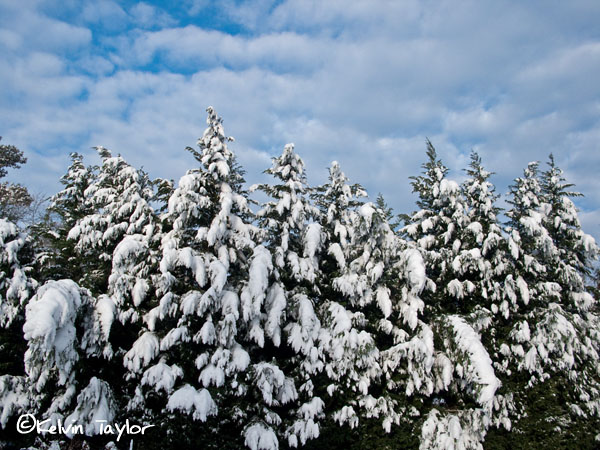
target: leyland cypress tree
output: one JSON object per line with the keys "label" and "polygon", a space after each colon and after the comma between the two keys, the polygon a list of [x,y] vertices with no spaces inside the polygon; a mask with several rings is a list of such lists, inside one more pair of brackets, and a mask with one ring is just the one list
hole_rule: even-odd
{"label": "leyland cypress tree", "polygon": [[583,445],[593,446],[593,430],[598,419],[599,378],[596,364],[592,362],[600,349],[597,332],[598,317],[594,311],[595,299],[585,291],[584,279],[597,250],[593,239],[581,231],[575,207],[569,198],[574,195],[551,156],[548,170],[539,178],[537,174],[537,163],[530,163],[523,177],[517,179],[511,189],[511,209],[507,214],[510,219],[507,230],[519,295],[523,301],[518,303],[518,311],[514,315],[505,341],[499,348],[499,368],[514,392],[518,414],[514,423],[515,432],[524,434],[527,440],[537,440],[547,445],[565,445],[574,439]]}
{"label": "leyland cypress tree", "polygon": [[[23,361],[26,345],[22,330],[25,318],[25,309],[29,299],[34,293],[38,283],[33,277],[34,253],[33,240],[14,223],[23,217],[23,213],[32,200],[26,188],[18,184],[4,182],[0,184],[0,429],[14,429],[14,422],[8,423],[14,415],[25,412],[31,403],[27,395],[23,366]],[[11,145],[0,145],[0,179],[7,174],[6,168],[18,168],[27,161],[22,151]]]}
{"label": "leyland cypress tree", "polygon": [[[460,188],[457,183],[447,179],[447,168],[441,163],[433,146],[427,141],[427,154],[428,160],[423,166],[423,174],[412,178],[413,189],[419,196],[417,204],[421,209],[409,217],[402,232],[423,252],[427,274],[426,289],[421,296],[425,304],[424,320],[431,329],[431,376],[434,385],[425,395],[429,397],[421,430],[421,448],[443,448],[449,444],[471,448],[480,448],[489,427],[497,415],[496,409],[504,410],[496,393],[501,384],[495,373],[492,360],[482,340],[481,331],[489,312],[478,303],[487,286],[483,283],[489,275],[485,269],[491,267],[482,255],[484,241],[497,244],[493,226],[493,195],[486,181],[488,175],[482,169],[477,158],[473,159],[471,168],[473,179]],[[489,207],[487,234],[483,235],[483,224],[487,221],[476,212]],[[468,201],[462,195],[465,191],[471,196]],[[473,214],[469,217],[470,207]]]}
{"label": "leyland cypress tree", "polygon": [[554,263],[550,267],[549,278],[559,283],[562,289],[562,300],[566,305],[571,304],[574,311],[589,310],[592,300],[585,292],[585,279],[592,274],[593,264],[598,254],[598,248],[593,238],[582,231],[576,208],[570,198],[582,197],[581,193],[569,190],[574,184],[565,183],[563,172],[556,164],[553,155],[550,155],[548,164],[549,168],[541,174],[541,185],[544,202],[543,209],[545,213],[542,222],[554,244],[555,253],[549,255]]}
{"label": "leyland cypress tree", "polygon": [[[152,184],[146,173],[131,166],[121,156],[113,157],[110,151],[98,146],[97,150],[102,159],[102,164],[99,168],[97,178],[83,191],[84,199],[80,199],[80,193],[85,184],[81,178],[87,175],[86,171],[79,167],[79,161],[75,158],[74,173],[69,173],[78,179],[69,180],[65,190],[57,196],[56,208],[61,208],[75,201],[82,201],[82,207],[87,213],[78,219],[68,233],[68,238],[74,242],[79,258],[88,261],[81,279],[81,284],[89,288],[96,294],[106,293],[108,289],[113,253],[125,236],[142,235],[149,239],[156,233],[157,225],[153,210],[150,204],[154,196]],[[75,213],[69,211],[67,219],[72,220],[71,216],[82,214],[81,209]]]}
{"label": "leyland cypress tree", "polygon": [[[295,153],[293,144],[287,144],[279,157],[273,159],[273,166],[264,172],[271,175],[277,180],[273,185],[263,184],[255,186],[270,197],[257,214],[260,224],[266,232],[266,246],[274,257],[270,283],[264,305],[264,334],[271,342],[265,344],[263,352],[269,355],[269,348],[273,348],[280,368],[293,379],[297,397],[289,405],[290,413],[280,412],[284,437],[290,446],[297,447],[319,436],[324,403],[321,397],[322,392],[315,386],[324,367],[323,354],[320,344],[322,335],[321,323],[317,314],[320,293],[317,282],[320,275],[317,258],[323,239],[321,225],[312,221],[317,217],[317,212],[309,198],[311,191],[307,184],[304,164],[300,156]],[[243,297],[243,304],[251,306],[244,298],[249,298],[247,291]]]}
{"label": "leyland cypress tree", "polygon": [[28,302],[37,287],[37,282],[31,278],[31,264],[33,257],[31,243],[25,234],[19,230],[17,226],[4,218],[0,218],[0,428],[8,430],[14,429],[14,421],[9,423],[11,417],[26,412],[30,404],[24,375],[23,362],[26,346],[22,330],[25,319],[25,309]]}
{"label": "leyland cypress tree", "polygon": [[65,175],[61,177],[60,182],[64,186],[62,190],[50,198],[50,204],[42,221],[31,228],[33,237],[36,242],[36,270],[37,276],[41,282],[53,279],[69,278],[77,281],[81,280],[86,272],[91,270],[93,261],[81,258],[76,249],[77,241],[68,238],[68,234],[78,221],[89,215],[93,214],[96,210],[89,200],[86,191],[95,181],[98,167],[86,167],[83,162],[83,156],[77,153],[71,153],[71,163]]}
{"label": "leyland cypress tree", "polygon": [[[130,408],[141,409],[148,418],[163,417],[163,434],[176,425],[190,431],[177,435],[169,435],[172,445],[188,445],[194,435],[203,441],[217,438],[206,425],[193,434],[194,421],[204,422],[219,412],[222,426],[243,424],[243,412],[235,398],[245,395],[245,374],[249,364],[249,354],[240,344],[238,335],[240,287],[248,266],[248,259],[254,244],[251,237],[251,228],[245,220],[249,213],[246,194],[241,190],[242,174],[235,164],[235,157],[226,144],[233,139],[225,136],[221,120],[212,108],[208,108],[208,127],[198,142],[201,151],[188,148],[201,166],[196,169],[188,170],[171,193],[163,220],[166,231],[160,245],[159,275],[156,280],[157,305],[145,316],[146,327],[125,357],[125,363],[131,375],[139,384]],[[239,439],[239,430],[231,439]]]}
{"label": "leyland cypress tree", "polygon": [[452,263],[461,248],[460,234],[469,223],[459,185],[446,177],[448,170],[438,158],[436,150],[428,139],[427,144],[427,162],[423,164],[423,174],[412,178],[413,192],[418,193],[417,206],[421,209],[411,215],[401,232],[405,236],[416,243],[423,253],[427,269],[427,277],[435,281],[436,287],[435,292],[431,292],[426,307],[426,312],[430,311],[436,313],[443,311],[466,313],[465,305],[461,300],[463,296],[463,288],[453,275]]}
{"label": "leyland cypress tree", "polygon": [[[98,148],[103,160],[97,177],[89,175],[92,170],[84,167],[79,155],[73,155],[73,163],[63,181],[66,188],[53,198],[52,210],[60,219],[55,230],[49,231],[52,248],[46,255],[47,265],[42,261],[46,276],[56,278],[69,276],[92,289],[96,297],[72,280],[47,281],[29,302],[23,330],[29,347],[24,359],[26,375],[22,383],[29,398],[31,411],[54,424],[81,423],[87,436],[100,434],[101,420],[111,423],[125,413],[126,386],[111,385],[125,376],[122,359],[137,334],[145,305],[141,305],[148,290],[149,266],[153,265],[149,251],[157,231],[156,220],[149,202],[152,197],[152,189],[146,175],[130,166],[120,157],[113,157],[106,149]],[[123,326],[132,321],[136,326]]]}
{"label": "leyland cypress tree", "polygon": [[[247,195],[243,188],[243,174],[227,144],[232,139],[225,136],[221,120],[213,109],[208,108],[208,127],[198,142],[201,151],[190,150],[200,164],[199,168],[188,171],[170,197],[164,218],[168,231],[163,238],[161,246],[160,278],[157,284],[159,304],[146,315],[147,328],[126,355],[125,362],[133,376],[139,380],[138,393],[131,406],[145,409],[149,418],[157,413],[166,419],[165,428],[185,424],[186,433],[170,436],[171,442],[187,445],[201,443],[215,447],[247,445],[251,448],[275,448],[287,431],[275,427],[282,422],[278,411],[298,397],[294,382],[263,349],[281,339],[281,330],[277,330],[281,304],[268,289],[273,276],[273,262],[269,251],[254,241],[258,230],[248,222],[251,216]],[[205,422],[204,426],[192,425],[192,421]]]}
{"label": "leyland cypress tree", "polygon": [[[320,189],[316,200],[322,211],[321,218],[326,238],[320,258],[321,269],[320,287],[323,303],[320,309],[326,342],[325,349],[327,378],[320,382],[327,385],[326,412],[331,411],[335,424],[328,427],[326,442],[336,439],[352,447],[374,448],[394,442],[399,443],[415,442],[415,430],[412,423],[406,426],[418,412],[411,406],[412,396],[417,397],[428,389],[432,390],[433,343],[427,344],[432,331],[418,319],[424,307],[419,295],[425,283],[425,271],[420,253],[413,248],[407,248],[394,234],[386,218],[386,212],[369,203],[363,203],[358,199],[366,194],[359,185],[349,185],[338,164],[332,163],[329,183]],[[339,425],[351,427],[350,433],[338,429]],[[404,431],[398,433],[399,425]]]}

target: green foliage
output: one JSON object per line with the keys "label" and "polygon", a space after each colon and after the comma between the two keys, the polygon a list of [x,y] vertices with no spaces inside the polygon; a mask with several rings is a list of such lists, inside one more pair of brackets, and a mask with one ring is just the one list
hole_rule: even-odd
{"label": "green foliage", "polygon": [[534,388],[525,390],[519,385],[511,384],[511,388],[516,391],[524,403],[526,415],[514,421],[510,432],[504,429],[492,428],[486,436],[485,445],[486,449],[528,450],[534,446],[541,449],[598,449],[598,443],[595,438],[597,436],[600,424],[598,417],[574,418],[567,405],[573,401],[569,394],[569,390],[564,388],[570,382],[560,375],[556,375],[546,382],[537,384]]}
{"label": "green foliage", "polygon": [[396,232],[401,225],[402,217],[395,215],[393,209],[389,207],[382,194],[379,193],[375,201],[375,205],[378,209],[382,211],[385,219],[388,223],[391,229]]}
{"label": "green foliage", "polygon": [[[23,152],[16,147],[11,145],[0,144],[0,178],[4,177],[7,173],[6,168],[19,168],[22,164],[26,164],[27,160],[24,156]],[[0,141],[2,138],[0,136]]]}
{"label": "green foliage", "polygon": [[[17,222],[23,218],[27,213],[27,209],[33,200],[26,187],[20,184],[5,182],[0,182],[0,218],[4,217],[13,222]],[[23,152],[13,145],[8,145],[0,144],[0,179],[7,175],[7,168],[18,168],[28,160],[23,156]]]}

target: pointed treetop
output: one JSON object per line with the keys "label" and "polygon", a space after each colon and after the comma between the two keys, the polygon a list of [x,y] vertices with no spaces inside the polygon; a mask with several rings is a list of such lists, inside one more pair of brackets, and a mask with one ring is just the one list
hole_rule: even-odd
{"label": "pointed treetop", "polygon": [[499,197],[495,192],[495,186],[488,180],[493,173],[485,170],[482,165],[481,158],[474,150],[470,156],[471,161],[468,168],[464,170],[470,176],[462,184],[462,189],[466,204],[469,209],[468,213],[471,220],[478,222],[487,229],[492,224],[496,222],[496,216],[501,209],[495,206],[495,202]]}
{"label": "pointed treetop", "polygon": [[215,180],[220,179],[227,179],[231,173],[235,158],[233,154],[227,147],[227,142],[234,141],[232,137],[225,136],[222,118],[218,116],[216,112],[211,106],[206,109],[208,113],[207,122],[208,126],[201,137],[198,142],[201,152],[195,150],[188,147],[187,149],[200,161]]}
{"label": "pointed treetop", "polygon": [[565,183],[566,179],[565,179],[563,170],[556,165],[553,154],[550,154],[548,163],[549,169],[545,171],[541,174],[541,181],[542,191],[550,202],[560,197],[566,196],[567,197],[581,197],[582,193],[567,190],[575,185],[571,183]]}
{"label": "pointed treetop", "polygon": [[507,212],[507,216],[511,218],[510,224],[514,227],[519,228],[518,224],[521,217],[529,215],[529,211],[539,207],[540,203],[541,189],[540,183],[538,175],[539,162],[533,161],[528,163],[527,167],[523,172],[523,177],[519,177],[515,179],[513,184],[509,187],[509,193],[512,198],[507,199],[507,203],[511,204],[513,207]]}
{"label": "pointed treetop", "polygon": [[423,163],[421,167],[424,169],[423,174],[425,176],[409,177],[410,179],[415,180],[412,184],[414,189],[417,181],[426,178],[430,179],[433,182],[442,180],[446,176],[448,169],[438,157],[437,153],[433,145],[428,138],[426,141],[427,148],[426,153],[428,158],[427,162]]}
{"label": "pointed treetop", "polygon": [[448,189],[455,190],[458,188],[454,182],[447,182],[445,179],[448,169],[438,158],[437,153],[431,142],[427,139],[426,141],[427,147],[426,153],[429,160],[422,165],[423,170],[422,175],[409,177],[413,189],[412,193],[418,193],[419,197],[417,204],[421,209],[430,210],[435,209],[434,204],[437,198],[448,193]]}
{"label": "pointed treetop", "polygon": [[200,152],[189,146],[185,149],[194,155],[193,156],[207,168],[209,168],[211,161],[215,157],[214,153],[218,153],[220,158],[230,160],[232,155],[227,148],[225,143],[229,141],[234,141],[233,137],[227,137],[224,133],[224,129],[222,124],[223,120],[216,112],[211,105],[206,110],[208,114],[206,121],[208,126],[205,130],[202,137],[198,139],[197,144],[201,150]]}
{"label": "pointed treetop", "polygon": [[294,151],[294,144],[291,143],[286,144],[282,153],[279,157],[272,158],[273,164],[271,168],[265,170],[265,173],[273,175],[283,181],[293,180],[305,182],[306,178],[304,167],[304,163],[300,156]]}
{"label": "pointed treetop", "polygon": [[537,177],[539,165],[539,161],[531,161],[533,162],[529,162],[527,167],[524,171],[524,176],[527,178],[533,178]]}
{"label": "pointed treetop", "polygon": [[316,203],[325,216],[325,222],[331,224],[347,215],[348,210],[357,207],[363,203],[358,199],[362,197],[367,197],[367,193],[361,185],[358,184],[348,185],[349,180],[342,171],[338,162],[333,160],[329,169],[328,183],[318,188],[318,194],[314,196]]}
{"label": "pointed treetop", "polygon": [[71,183],[75,180],[87,176],[89,171],[86,169],[83,163],[83,157],[81,154],[73,152],[74,153],[70,153],[71,163],[68,169],[66,174],[62,176],[60,180],[61,184],[68,186]]}
{"label": "pointed treetop", "polygon": [[394,231],[399,227],[400,223],[393,211],[393,208],[389,207],[382,194],[378,193],[375,204],[376,208],[382,212],[385,219],[388,223],[391,229]]}
{"label": "pointed treetop", "polygon": [[332,192],[338,190],[336,189],[341,189],[345,197],[349,198],[351,195],[349,186],[347,185],[348,179],[345,175],[341,170],[339,163],[337,161],[333,161],[329,169],[329,176],[330,186],[328,192]]}
{"label": "pointed treetop", "polygon": [[470,155],[470,159],[469,168],[465,169],[466,173],[480,183],[486,181],[495,172],[490,172],[485,170],[482,165],[482,161],[480,156],[476,151],[472,151]]}
{"label": "pointed treetop", "polygon": [[218,137],[222,141],[234,141],[234,138],[230,137],[226,137],[224,134],[223,121],[222,117],[219,116],[211,105],[206,110],[208,114],[207,120],[206,120],[208,127],[204,133],[203,139],[207,137]]}
{"label": "pointed treetop", "polygon": [[[435,179],[440,180],[446,175],[448,171],[447,167],[444,166],[442,162],[438,157],[437,153],[431,141],[427,137],[426,142],[427,148],[426,152],[428,159],[427,163],[422,164],[422,168],[429,174],[435,174]],[[439,172],[436,170],[438,168]]]}
{"label": "pointed treetop", "polygon": [[367,197],[367,192],[358,184],[348,185],[348,178],[342,170],[338,161],[332,161],[330,168],[328,169],[329,173],[329,190],[334,191],[340,188],[347,197]]}
{"label": "pointed treetop", "polygon": [[102,159],[107,159],[112,157],[112,152],[108,149],[102,146],[96,146],[94,147],[93,147],[98,153]]}
{"label": "pointed treetop", "polygon": [[60,182],[65,188],[50,198],[51,203],[48,209],[53,212],[59,214],[67,227],[72,227],[77,220],[91,213],[92,209],[91,205],[86,205],[86,198],[85,191],[92,183],[96,175],[94,172],[95,167],[85,167],[82,155],[77,153],[70,153],[71,163],[66,174],[61,177]]}

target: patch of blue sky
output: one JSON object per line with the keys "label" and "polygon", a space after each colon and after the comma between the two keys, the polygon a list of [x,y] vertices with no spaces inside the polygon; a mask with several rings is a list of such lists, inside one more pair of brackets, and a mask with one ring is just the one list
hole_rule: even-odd
{"label": "patch of blue sky", "polygon": [[[168,15],[172,20],[171,26],[183,27],[193,25],[209,30],[219,31],[234,36],[240,35],[251,36],[261,32],[253,27],[248,27],[243,18],[237,16],[231,12],[237,11],[245,4],[256,10],[255,6],[246,1],[224,1],[202,0],[186,0],[177,2],[149,0],[142,3],[155,9],[158,13]],[[134,0],[119,1],[119,4],[123,9],[130,12],[139,7],[140,3]],[[263,2],[263,7],[260,11],[260,15],[267,16],[281,1]],[[159,27],[155,25],[150,29]]]}

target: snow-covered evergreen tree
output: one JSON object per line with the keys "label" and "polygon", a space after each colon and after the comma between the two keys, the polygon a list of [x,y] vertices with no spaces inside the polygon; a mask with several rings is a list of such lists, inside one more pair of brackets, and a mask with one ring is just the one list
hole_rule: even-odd
{"label": "snow-covered evergreen tree", "polygon": [[31,261],[31,254],[30,243],[25,233],[21,232],[15,224],[3,218],[0,218],[0,328],[8,328],[23,313],[25,304],[35,289],[37,283],[31,278],[30,273],[31,268],[27,266]]}
{"label": "snow-covered evergreen tree", "polygon": [[[76,242],[67,238],[69,232],[76,224],[80,220],[89,215],[93,214],[96,209],[87,198],[86,191],[95,180],[97,168],[84,166],[82,154],[71,153],[71,163],[66,174],[59,180],[64,187],[60,192],[53,196],[44,221],[34,227],[34,234],[38,240],[37,253],[40,280],[68,278],[80,281],[91,262],[78,257],[75,247]],[[43,241],[44,245],[40,246]]]}
{"label": "snow-covered evergreen tree", "polygon": [[426,289],[422,296],[425,306],[424,319],[433,334],[431,359],[433,386],[426,395],[430,396],[429,407],[421,412],[427,415],[421,433],[421,448],[444,448],[449,445],[471,448],[480,448],[491,423],[509,425],[506,418],[511,398],[497,395],[501,384],[496,375],[491,358],[481,333],[488,328],[491,320],[491,309],[497,310],[503,298],[503,262],[502,239],[496,217],[495,196],[493,187],[488,180],[490,173],[484,170],[477,155],[473,153],[468,171],[469,178],[461,186],[446,178],[447,169],[437,157],[436,151],[428,140],[427,145],[428,162],[423,165],[423,175],[412,177],[413,190],[419,194],[417,205],[422,209],[409,217],[402,231],[423,252],[427,274]]}
{"label": "snow-covered evergreen tree", "polygon": [[[314,196],[316,204],[320,210],[322,226],[330,246],[327,250],[327,254],[333,256],[339,269],[345,267],[345,262],[349,255],[349,246],[352,236],[352,220],[353,212],[363,203],[362,198],[367,197],[367,193],[361,185],[357,184],[349,185],[348,179],[342,171],[338,162],[333,161],[329,170],[328,183],[318,188]],[[342,250],[343,260],[336,256],[338,246]],[[335,272],[335,268],[330,269]]]}
{"label": "snow-covered evergreen tree", "polygon": [[521,287],[519,291],[525,305],[529,303],[530,298],[543,299],[549,287],[544,284],[546,277],[545,255],[548,248],[552,247],[551,240],[546,229],[542,225],[542,217],[540,209],[543,199],[538,173],[539,164],[532,161],[524,171],[523,177],[516,178],[514,184],[510,186],[508,202],[512,207],[505,213],[509,219],[506,230],[507,234],[507,240],[512,258],[512,270],[516,276],[523,278],[526,284],[520,283]]}
{"label": "snow-covered evergreen tree", "polygon": [[491,174],[482,167],[480,158],[476,153],[472,153],[469,167],[466,171],[468,176],[461,186],[466,216],[453,244],[453,249],[456,253],[448,270],[453,279],[451,283],[455,294],[463,303],[462,312],[467,313],[477,310],[484,313],[483,307],[492,306],[496,312],[501,298],[501,287],[497,281],[503,269],[502,254],[498,246],[502,241],[501,230],[495,217],[499,211],[495,204],[496,197],[493,186],[488,180]]}
{"label": "snow-covered evergreen tree", "polygon": [[514,427],[522,433],[539,437],[550,445],[563,445],[575,436],[580,441],[593,438],[592,428],[598,424],[600,379],[596,361],[600,346],[597,315],[594,310],[595,300],[585,289],[584,280],[598,251],[593,239],[581,230],[575,207],[569,197],[579,195],[570,191],[559,168],[551,156],[548,169],[539,179],[537,173],[538,163],[530,163],[522,178],[517,179],[511,189],[511,209],[507,214],[510,220],[507,229],[514,267],[514,276],[519,282],[520,295],[525,300],[513,318],[504,343],[500,346],[501,362],[498,366],[512,384],[521,413]]}
{"label": "snow-covered evergreen tree", "polygon": [[[92,266],[87,268],[80,282],[95,293],[104,293],[108,291],[109,278],[113,264],[113,253],[124,237],[137,235],[142,240],[151,240],[157,232],[157,221],[150,203],[154,196],[152,184],[146,173],[129,165],[121,156],[113,157],[110,151],[102,147],[97,147],[98,152],[103,159],[97,178],[84,192],[85,198],[84,203],[91,212],[78,220],[68,233],[68,238],[76,243],[76,250],[80,258],[93,261]],[[63,198],[70,196],[69,184]],[[124,299],[115,299],[123,304]],[[75,176],[81,176],[81,170]]]}
{"label": "snow-covered evergreen tree", "polygon": [[1,426],[5,426],[10,418],[22,413],[33,414],[40,421],[48,420],[47,425],[63,426],[68,429],[69,424],[81,424],[85,435],[92,436],[100,433],[100,419],[111,423],[116,416],[117,408],[109,383],[90,374],[89,359],[89,342],[103,340],[92,327],[94,317],[98,312],[88,291],[71,280],[47,281],[27,303],[23,332],[28,347],[24,357],[25,376],[0,376],[0,396],[3,400]]}
{"label": "snow-covered evergreen tree", "polygon": [[[330,168],[329,183],[320,188],[316,200],[320,207],[325,239],[320,259],[321,268],[319,282],[322,300],[319,310],[323,324],[323,344],[326,378],[319,382],[327,386],[326,412],[332,415],[336,425],[345,424],[359,433],[333,432],[337,438],[347,443],[350,436],[364,443],[361,430],[372,429],[374,421],[388,433],[412,414],[405,398],[427,383],[418,377],[431,378],[431,365],[427,366],[424,355],[431,346],[426,344],[428,328],[417,318],[424,305],[418,296],[425,282],[423,261],[418,251],[408,248],[395,236],[387,220],[386,211],[378,208],[373,204],[360,202],[359,198],[367,195],[359,185],[350,185],[335,161]],[[336,427],[330,425],[329,434]],[[390,442],[382,438],[384,446]],[[413,350],[420,347],[424,352]]]}
{"label": "snow-covered evergreen tree", "polygon": [[[78,219],[68,233],[68,239],[75,242],[76,261],[83,261],[84,272],[79,282],[90,289],[96,296],[94,302],[96,313],[91,317],[89,326],[96,333],[87,344],[87,352],[103,360],[88,363],[97,369],[97,375],[111,374],[120,378],[125,376],[126,370],[121,359],[130,349],[142,329],[142,316],[156,304],[153,286],[153,277],[158,265],[158,249],[161,237],[159,220],[151,205],[154,195],[154,186],[145,172],[131,166],[120,156],[113,156],[110,151],[102,147],[97,147],[102,160],[96,179],[83,191],[85,207],[89,208],[86,215]],[[72,176],[75,188],[69,191],[70,185],[58,197],[60,207],[73,197],[81,195],[82,177],[86,174],[79,168]],[[121,404],[134,395],[132,387],[124,386],[116,397]]]}
{"label": "snow-covered evergreen tree", "polygon": [[281,369],[293,379],[296,392],[290,414],[283,415],[281,428],[285,430],[281,437],[285,438],[290,446],[297,447],[320,435],[319,419],[323,417],[323,401],[314,390],[314,380],[323,369],[323,356],[320,348],[321,324],[316,311],[319,301],[319,292],[316,282],[319,272],[317,256],[323,239],[320,223],[311,222],[318,213],[309,200],[310,189],[307,184],[303,161],[294,151],[293,143],[284,147],[282,155],[273,159],[273,166],[264,172],[278,179],[274,185],[263,184],[253,187],[266,193],[272,200],[267,201],[257,214],[261,226],[266,232],[266,247],[273,254],[272,282],[268,289],[263,313],[258,316],[259,308],[247,301],[252,299],[246,291],[242,297],[244,314],[250,313],[258,324],[262,315],[264,323],[259,329],[260,340],[256,341],[262,349],[263,335],[271,341]]}
{"label": "snow-covered evergreen tree", "polygon": [[436,283],[435,289],[430,289],[426,303],[426,314],[430,311],[437,315],[441,311],[463,313],[469,311],[470,306],[462,301],[465,287],[454,275],[452,264],[462,248],[461,235],[469,221],[459,185],[446,177],[448,170],[438,158],[437,153],[431,142],[427,139],[427,162],[423,164],[423,174],[412,178],[413,191],[418,194],[417,206],[421,209],[409,217],[401,231],[402,235],[415,242],[424,255],[428,278]]}
{"label": "snow-covered evergreen tree", "polygon": [[121,394],[128,390],[110,384],[122,378],[123,371],[121,359],[136,333],[136,327],[122,327],[116,334],[114,322],[134,320],[140,316],[139,305],[148,288],[148,248],[156,230],[156,221],[149,203],[152,193],[145,174],[132,168],[121,157],[113,158],[107,150],[100,149],[104,161],[97,180],[91,169],[83,167],[81,156],[73,155],[73,163],[63,181],[66,188],[54,197],[52,207],[59,220],[49,243],[55,246],[42,263],[44,276],[69,276],[90,286],[98,294],[97,298],[71,280],[50,281],[42,286],[28,304],[27,317],[23,329],[29,348],[25,356],[26,375],[15,388],[28,393],[30,409],[53,423],[71,421],[84,424],[86,435],[99,434],[98,414],[111,421],[122,411]]}
{"label": "snow-covered evergreen tree", "polygon": [[[248,222],[251,216],[246,192],[242,188],[243,174],[227,144],[232,139],[225,136],[221,119],[212,108],[208,108],[208,127],[198,142],[201,151],[190,150],[202,166],[188,171],[172,194],[164,218],[170,230],[163,237],[161,247],[160,280],[157,284],[159,303],[145,317],[147,327],[124,358],[132,377],[139,380],[137,395],[129,405],[134,409],[144,408],[149,418],[159,412],[171,424],[176,420],[209,422],[200,429],[208,445],[216,446],[245,444],[251,448],[277,448],[278,438],[275,431],[281,420],[276,411],[298,397],[294,381],[281,371],[274,359],[268,357],[266,342],[281,339],[277,314],[281,307],[278,289],[267,291],[274,267],[269,250],[253,241],[257,230]],[[150,406],[145,400],[154,397],[159,400],[159,410]],[[171,435],[172,442],[185,442],[190,436]],[[183,411],[188,419],[177,419]]]}
{"label": "snow-covered evergreen tree", "polygon": [[556,252],[551,255],[553,259],[548,276],[550,280],[558,282],[562,289],[562,300],[574,312],[585,311],[590,308],[592,300],[589,295],[585,295],[585,278],[591,275],[593,263],[598,255],[598,248],[593,238],[582,231],[576,208],[570,198],[583,195],[569,190],[574,185],[566,183],[563,172],[555,163],[553,155],[549,155],[548,170],[541,174],[541,185],[544,202],[542,208],[544,212],[542,224],[548,231],[549,236],[553,241]]}
{"label": "snow-covered evergreen tree", "polygon": [[[264,172],[275,177],[280,184],[271,185],[267,184],[253,186],[253,190],[258,189],[264,192],[274,200],[265,203],[257,215],[263,228],[267,230],[269,246],[272,250],[276,265],[281,271],[281,277],[291,276],[293,280],[300,282],[305,281],[309,283],[314,282],[315,276],[310,260],[305,258],[303,253],[305,234],[310,220],[316,216],[315,208],[309,202],[310,191],[307,185],[303,161],[294,151],[294,144],[287,144],[281,156],[273,159],[273,166]],[[286,284],[297,284],[285,279]]]}
{"label": "snow-covered evergreen tree", "polygon": [[26,347],[22,331],[25,315],[25,308],[37,285],[36,281],[31,278],[30,265],[32,258],[31,244],[25,234],[18,229],[16,225],[4,218],[0,218],[0,428],[6,428],[8,421],[13,415],[26,409],[29,403],[23,376],[23,360]]}
{"label": "snow-covered evergreen tree", "polygon": [[[365,190],[359,185],[350,185],[347,178],[335,160],[329,169],[328,183],[318,188],[314,196],[316,204],[320,211],[321,235],[318,257],[319,268],[317,282],[320,299],[317,312],[322,322],[321,346],[325,364],[324,377],[320,379],[320,387],[321,395],[326,402],[327,411],[337,424],[347,423],[354,427],[357,423],[358,397],[365,395],[378,367],[378,352],[372,335],[365,330],[366,324],[365,316],[360,310],[366,303],[357,298],[363,294],[357,273],[350,273],[349,265],[353,258],[358,258],[358,245],[353,246],[355,228],[358,224],[357,209],[363,206],[359,198],[367,196]],[[365,275],[358,261],[354,265],[364,279]],[[372,212],[373,207],[370,203],[365,209],[366,213]]]}
{"label": "snow-covered evergreen tree", "polygon": [[[485,170],[481,163],[481,158],[473,151],[467,173],[468,177],[461,186],[467,213],[466,226],[462,228],[459,238],[460,242],[460,250],[452,262],[452,271],[455,278],[460,284],[455,284],[462,293],[463,302],[468,306],[464,310],[470,314],[473,323],[478,330],[484,330],[491,326],[493,316],[499,315],[508,320],[511,313],[518,309],[517,303],[527,302],[520,293],[519,286],[523,286],[523,279],[514,276],[507,243],[497,217],[500,210],[496,205],[497,196],[494,186],[489,180],[492,173]],[[489,339],[494,340],[494,329],[485,334]]]}

